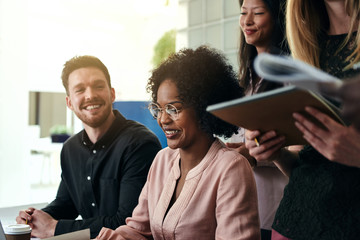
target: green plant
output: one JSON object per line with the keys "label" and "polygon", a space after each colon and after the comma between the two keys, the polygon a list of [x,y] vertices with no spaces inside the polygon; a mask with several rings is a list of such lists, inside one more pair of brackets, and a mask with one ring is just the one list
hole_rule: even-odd
{"label": "green plant", "polygon": [[169,55],[175,52],[176,35],[176,31],[175,30],[171,30],[167,32],[159,39],[154,48],[154,55],[152,59],[152,63],[154,67],[158,67]]}
{"label": "green plant", "polygon": [[71,135],[72,133],[72,129],[67,127],[66,125],[55,125],[51,127],[49,131],[51,135],[54,134],[66,134]]}

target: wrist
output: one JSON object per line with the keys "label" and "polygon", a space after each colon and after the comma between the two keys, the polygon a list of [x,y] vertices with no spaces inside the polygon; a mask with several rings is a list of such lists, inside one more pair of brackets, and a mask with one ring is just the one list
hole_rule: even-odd
{"label": "wrist", "polygon": [[50,237],[55,236],[55,232],[58,221],[54,219],[52,220],[51,220],[48,231],[48,234]]}
{"label": "wrist", "polygon": [[282,150],[284,149],[282,148],[278,150],[270,156],[267,160],[267,162],[270,162],[275,163],[279,161],[280,161],[284,154]]}
{"label": "wrist", "polygon": [[288,150],[285,148],[281,148],[278,153],[276,158],[273,159],[273,162],[276,163],[280,163],[284,160],[282,159],[285,159],[288,154]]}
{"label": "wrist", "polygon": [[287,176],[290,177],[292,170],[294,167],[298,158],[298,156],[297,152],[295,152],[291,151],[286,148],[282,148],[280,151],[279,156],[276,160],[274,160],[275,165]]}

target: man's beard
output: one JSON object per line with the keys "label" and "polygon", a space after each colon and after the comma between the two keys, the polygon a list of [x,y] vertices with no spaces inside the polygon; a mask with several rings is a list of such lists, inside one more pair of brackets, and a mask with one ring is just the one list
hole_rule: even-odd
{"label": "man's beard", "polygon": [[87,125],[93,128],[95,128],[99,127],[104,124],[110,115],[112,110],[112,109],[111,105],[109,105],[97,116],[91,116],[89,117],[88,115],[84,114],[83,115],[81,111],[77,112],[75,112],[76,116],[83,122],[83,124]]}

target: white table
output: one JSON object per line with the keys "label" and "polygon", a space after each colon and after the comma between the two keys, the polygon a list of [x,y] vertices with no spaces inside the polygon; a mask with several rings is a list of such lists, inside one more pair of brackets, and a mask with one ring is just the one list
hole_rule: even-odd
{"label": "white table", "polygon": [[0,208],[0,219],[3,226],[13,224],[17,223],[16,222],[16,217],[18,216],[19,212],[19,211],[27,209],[29,207],[33,207],[37,209],[40,209],[46,206],[49,203],[43,202],[45,203],[32,203],[34,204],[29,203],[28,205],[23,205],[6,207]]}

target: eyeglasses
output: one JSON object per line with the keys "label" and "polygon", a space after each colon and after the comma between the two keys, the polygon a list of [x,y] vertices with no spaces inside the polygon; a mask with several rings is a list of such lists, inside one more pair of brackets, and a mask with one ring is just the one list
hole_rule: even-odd
{"label": "eyeglasses", "polygon": [[[158,104],[154,103],[150,103],[148,107],[148,108],[154,119],[156,119],[160,118],[163,111],[164,109],[169,116],[172,120],[177,120],[179,116],[179,112],[182,111],[178,109],[172,104],[166,104],[162,109]],[[179,101],[180,102],[172,102],[175,103],[183,103]]]}

